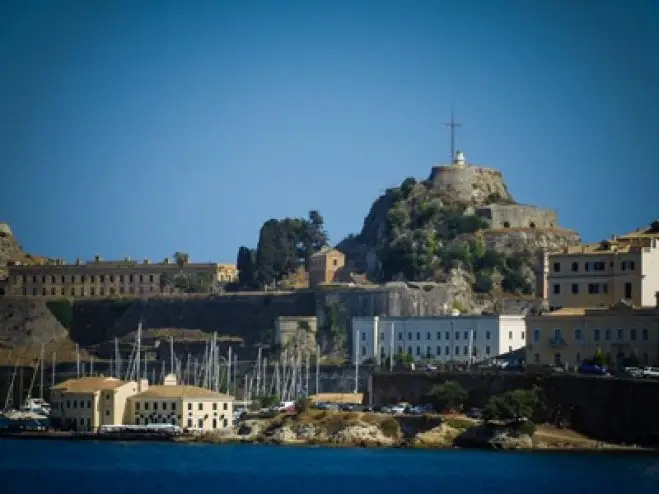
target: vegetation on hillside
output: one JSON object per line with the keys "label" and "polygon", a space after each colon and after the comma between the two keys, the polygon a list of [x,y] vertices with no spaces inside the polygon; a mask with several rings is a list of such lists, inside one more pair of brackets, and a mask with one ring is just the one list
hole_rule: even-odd
{"label": "vegetation on hillside", "polygon": [[[411,281],[441,280],[444,273],[459,265],[473,274],[473,287],[477,292],[486,293],[491,291],[497,282],[504,291],[515,293],[531,293],[531,287],[525,274],[525,267],[533,262],[529,252],[511,257],[485,248],[482,238],[476,235],[469,240],[460,242],[456,240],[460,235],[475,233],[488,226],[484,220],[472,214],[466,205],[437,194],[432,188],[407,177],[399,187],[390,189],[376,200],[364,222],[361,234],[348,237],[338,245],[358,268],[366,270],[365,256],[369,250],[376,253],[380,268],[375,275],[378,281],[388,281],[400,279]],[[490,197],[488,201],[496,201],[498,197]]]}
{"label": "vegetation on hillside", "polygon": [[238,282],[230,288],[241,290],[248,290],[261,289],[274,286],[287,276],[293,273],[300,267],[307,267],[311,256],[318,251],[328,243],[328,236],[324,228],[324,221],[319,211],[310,211],[307,218],[285,218],[281,220],[271,219],[265,222],[260,229],[257,247],[254,251],[247,246],[241,246],[238,251],[237,264],[240,273]]}

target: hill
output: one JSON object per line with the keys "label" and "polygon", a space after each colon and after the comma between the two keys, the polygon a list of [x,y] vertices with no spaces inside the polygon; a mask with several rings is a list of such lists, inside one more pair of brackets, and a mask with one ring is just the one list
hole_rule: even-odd
{"label": "hill", "polygon": [[404,180],[399,187],[392,188],[376,199],[366,217],[361,232],[346,238],[337,247],[346,254],[357,270],[380,282],[395,280],[445,282],[448,276],[458,268],[465,273],[475,292],[493,295],[500,289],[505,292],[527,295],[536,293],[537,277],[542,252],[580,243],[578,233],[560,227],[555,211],[516,203],[499,170],[466,164],[463,152],[458,154],[453,164],[433,167],[428,179],[420,181],[410,177]]}

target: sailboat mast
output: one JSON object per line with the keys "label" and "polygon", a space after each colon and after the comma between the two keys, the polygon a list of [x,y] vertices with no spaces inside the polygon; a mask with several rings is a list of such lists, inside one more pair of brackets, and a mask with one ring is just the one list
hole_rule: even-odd
{"label": "sailboat mast", "polygon": [[316,365],[315,386],[315,393],[318,394],[319,392],[319,387],[320,365],[320,345],[316,345]]}
{"label": "sailboat mast", "polygon": [[45,361],[44,363],[45,357],[45,347],[42,343],[40,355],[40,397],[43,401],[44,395],[44,375]]}
{"label": "sailboat mast", "polygon": [[173,375],[175,373],[174,362],[175,357],[174,356],[174,343],[173,336],[170,336],[170,371]]}
{"label": "sailboat mast", "polygon": [[79,346],[76,342],[75,349],[76,347],[76,377],[79,378],[80,378],[80,361]]}
{"label": "sailboat mast", "polygon": [[56,367],[56,352],[52,352],[52,370],[51,383],[51,387],[55,387]]}
{"label": "sailboat mast", "polygon": [[233,347],[229,346],[228,354],[227,369],[227,390],[226,394],[229,395],[231,391],[232,359],[232,348]]}
{"label": "sailboat mast", "polygon": [[137,331],[136,348],[136,352],[135,361],[137,362],[136,369],[136,379],[139,384],[140,380],[140,371],[141,371],[140,367],[141,341],[142,321],[140,320]]}

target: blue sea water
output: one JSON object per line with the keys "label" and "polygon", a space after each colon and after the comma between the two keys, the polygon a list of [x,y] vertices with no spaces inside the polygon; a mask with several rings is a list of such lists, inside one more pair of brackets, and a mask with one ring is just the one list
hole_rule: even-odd
{"label": "blue sea water", "polygon": [[0,440],[0,494],[48,493],[59,494],[95,493],[179,494],[216,492],[248,494],[284,493],[289,494],[404,494],[466,493],[545,494],[659,493],[659,457],[611,455],[507,453],[450,450],[440,451],[389,449],[345,449],[265,446],[257,445],[212,445],[16,440]]}

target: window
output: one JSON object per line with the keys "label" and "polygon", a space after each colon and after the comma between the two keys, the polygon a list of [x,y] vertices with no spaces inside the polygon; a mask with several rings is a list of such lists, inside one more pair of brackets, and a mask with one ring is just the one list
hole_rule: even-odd
{"label": "window", "polygon": [[430,340],[431,338],[431,332],[427,332],[427,340]]}
{"label": "window", "polygon": [[432,350],[430,346],[428,346],[426,350],[426,356],[427,358],[431,358],[433,356],[432,354]]}
{"label": "window", "polygon": [[630,340],[635,341],[636,341],[637,337],[637,333],[636,329],[630,329]]}
{"label": "window", "polygon": [[555,262],[554,264],[553,262],[553,271],[558,273],[559,272],[561,271],[561,266],[559,262]]}
{"label": "window", "polygon": [[198,418],[197,423],[197,425],[199,429],[203,429],[203,418]]}
{"label": "window", "polygon": [[583,336],[582,333],[582,329],[576,328],[575,327],[574,333],[576,342],[577,341],[582,341]]}
{"label": "window", "polygon": [[579,292],[579,285],[577,284],[572,284],[571,286],[571,290],[572,294],[578,294]]}
{"label": "window", "polygon": [[491,335],[490,331],[486,331],[486,340],[490,340],[491,339]]}
{"label": "window", "polygon": [[145,410],[149,410],[149,403],[147,402],[144,403],[144,408]]}
{"label": "window", "polygon": [[416,346],[416,355],[419,356],[421,355],[421,348],[420,346]]}
{"label": "window", "polygon": [[574,262],[571,264],[571,268],[572,272],[577,272],[578,270],[578,262]]}
{"label": "window", "polygon": [[540,342],[541,330],[536,328],[536,329],[533,330],[533,343],[538,343]]}
{"label": "window", "polygon": [[437,346],[436,349],[436,355],[439,356],[441,355],[441,346]]}
{"label": "window", "polygon": [[136,402],[135,405],[136,412],[137,411],[141,410],[140,409],[140,402]]}
{"label": "window", "polygon": [[561,358],[561,354],[559,353],[555,353],[554,358],[554,365],[558,366],[562,366]]}
{"label": "window", "polygon": [[193,420],[190,418],[189,417],[187,421],[187,425],[190,429],[193,425]]}
{"label": "window", "polygon": [[203,410],[203,403],[198,403],[198,409],[199,411]]}
{"label": "window", "polygon": [[227,403],[223,403],[223,410],[226,410],[224,411],[228,410],[228,405]]}
{"label": "window", "polygon": [[632,285],[630,282],[626,282],[624,286],[624,298],[629,299],[633,298],[632,297]]}
{"label": "window", "polygon": [[450,332],[446,331],[445,334],[445,338],[446,340],[450,340],[451,336],[450,337]]}
{"label": "window", "polygon": [[460,335],[459,332],[456,331],[455,334],[455,340],[459,340],[460,339]]}
{"label": "window", "polygon": [[187,409],[189,410],[187,411],[191,411],[193,408],[192,403],[188,403]]}
{"label": "window", "polygon": [[420,340],[421,338],[421,334],[422,333],[418,332],[416,334],[416,340]]}
{"label": "window", "polygon": [[381,341],[384,340],[384,332],[381,332],[380,335],[380,339]]}
{"label": "window", "polygon": [[642,329],[642,339],[643,341],[647,341],[648,339],[648,329]]}
{"label": "window", "polygon": [[534,363],[539,363],[540,361],[540,355],[539,353],[535,353],[534,356]]}
{"label": "window", "polygon": [[212,428],[215,429],[217,428],[217,419],[213,418],[212,423]]}
{"label": "window", "polygon": [[512,346],[509,346],[508,348],[508,352],[512,352],[513,350]]}
{"label": "window", "polygon": [[398,340],[401,341],[403,340],[403,334],[404,333],[400,332],[398,334]]}
{"label": "window", "polygon": [[407,349],[407,353],[410,355],[414,354],[412,352],[412,346],[408,346]]}
{"label": "window", "polygon": [[596,294],[600,293],[600,285],[596,283],[592,283],[588,284],[588,293],[591,294]]}
{"label": "window", "polygon": [[460,348],[456,346],[455,348],[455,352],[454,352],[456,356],[459,356],[460,354]]}
{"label": "window", "polygon": [[608,292],[608,285],[607,283],[603,283],[602,286],[602,293],[607,294]]}
{"label": "window", "polygon": [[445,346],[445,354],[446,356],[450,356],[450,348],[449,346]]}
{"label": "window", "polygon": [[606,341],[610,341],[611,339],[611,329],[606,329],[605,332],[605,339]]}
{"label": "window", "polygon": [[441,331],[437,331],[436,334],[436,336],[437,340],[441,340]]}
{"label": "window", "polygon": [[469,350],[467,346],[464,346],[463,349],[463,355],[468,356],[469,354]]}
{"label": "window", "polygon": [[488,355],[490,354],[490,346],[486,346],[485,349],[485,354]]}
{"label": "window", "polygon": [[153,409],[154,411],[158,410],[158,404],[159,403],[155,402],[153,404]]}
{"label": "window", "polygon": [[560,294],[560,284],[554,284],[552,288],[553,290],[553,294],[558,295],[556,294]]}
{"label": "window", "polygon": [[366,356],[366,348],[367,347],[363,346],[361,348],[361,354],[362,356]]}
{"label": "window", "polygon": [[366,341],[366,333],[364,332],[359,333],[361,334],[361,341]]}
{"label": "window", "polygon": [[398,354],[402,354],[403,353],[403,349],[402,346],[398,346],[397,348],[397,352]]}
{"label": "window", "polygon": [[521,339],[524,340],[525,340],[525,331],[521,331]]}
{"label": "window", "polygon": [[510,330],[508,334],[510,340],[511,339],[513,338],[513,332],[511,331]]}
{"label": "window", "polygon": [[593,329],[593,337],[594,341],[600,341],[600,329]]}
{"label": "window", "polygon": [[624,333],[623,329],[617,329],[616,334],[616,339],[619,341],[623,340],[624,334]]}
{"label": "window", "polygon": [[410,340],[412,339],[412,333],[410,332],[408,332],[407,339]]}
{"label": "window", "polygon": [[106,410],[105,413],[106,416],[109,416],[110,414],[110,410]]}
{"label": "window", "polygon": [[469,333],[468,331],[464,331],[463,336],[464,339],[467,340],[469,339]]}

